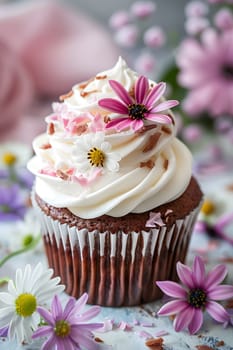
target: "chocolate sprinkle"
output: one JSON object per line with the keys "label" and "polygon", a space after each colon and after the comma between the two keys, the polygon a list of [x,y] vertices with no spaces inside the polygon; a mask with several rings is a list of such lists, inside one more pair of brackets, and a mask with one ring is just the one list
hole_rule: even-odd
{"label": "chocolate sprinkle", "polygon": [[161,133],[159,132],[157,132],[155,133],[150,136],[148,141],[145,146],[143,150],[143,153],[145,153],[152,150],[156,145],[157,144],[159,139],[161,135]]}

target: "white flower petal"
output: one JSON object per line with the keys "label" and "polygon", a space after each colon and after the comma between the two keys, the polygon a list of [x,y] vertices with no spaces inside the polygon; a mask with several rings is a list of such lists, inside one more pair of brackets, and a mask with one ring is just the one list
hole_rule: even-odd
{"label": "white flower petal", "polygon": [[15,314],[15,310],[11,307],[7,307],[0,310],[0,327],[3,327],[7,325],[11,322],[12,318]]}
{"label": "white flower petal", "polygon": [[0,295],[0,301],[7,305],[14,305],[15,300],[15,296],[14,298],[10,293],[5,292],[1,292]]}

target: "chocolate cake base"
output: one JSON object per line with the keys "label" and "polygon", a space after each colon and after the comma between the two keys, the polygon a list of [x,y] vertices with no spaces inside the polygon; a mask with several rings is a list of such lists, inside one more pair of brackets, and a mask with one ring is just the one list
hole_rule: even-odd
{"label": "chocolate cake base", "polygon": [[[131,213],[121,218],[116,218],[105,215],[94,219],[83,219],[74,215],[66,208],[56,208],[44,202],[39,196],[35,195],[34,202],[42,221],[44,245],[49,264],[54,270],[54,274],[61,277],[61,281],[66,287],[66,292],[76,298],[87,292],[89,296],[88,303],[109,306],[137,305],[155,300],[161,297],[161,293],[155,282],[157,280],[176,280],[176,261],[184,262],[186,256],[192,229],[198,214],[202,197],[202,193],[195,179],[192,178],[186,191],[176,200],[141,214],[135,214]],[[151,212],[160,214],[164,225],[149,227],[145,226],[150,217]]]}

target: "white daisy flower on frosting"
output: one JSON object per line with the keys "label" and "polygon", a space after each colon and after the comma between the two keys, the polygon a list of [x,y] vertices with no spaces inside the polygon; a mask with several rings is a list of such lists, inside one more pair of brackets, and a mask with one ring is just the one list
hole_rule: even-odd
{"label": "white daisy flower on frosting", "polygon": [[102,132],[96,133],[86,134],[79,137],[78,141],[76,141],[75,148],[73,153],[74,159],[77,165],[78,172],[82,173],[86,173],[98,168],[103,170],[107,170],[111,172],[117,172],[119,169],[119,162],[121,158],[119,154],[115,152],[111,152],[111,144],[104,139],[104,135]]}
{"label": "white daisy flower on frosting", "polygon": [[64,285],[57,285],[60,281],[60,277],[52,278],[53,273],[53,269],[44,269],[41,263],[39,263],[33,268],[28,264],[23,271],[22,269],[16,269],[15,283],[11,279],[8,283],[8,292],[0,292],[0,328],[4,327],[8,327],[8,337],[12,339],[16,338],[18,342],[22,343],[23,341],[30,342],[33,331],[37,328],[41,318],[37,312],[37,307],[47,305],[55,294],[58,294],[64,290]]}

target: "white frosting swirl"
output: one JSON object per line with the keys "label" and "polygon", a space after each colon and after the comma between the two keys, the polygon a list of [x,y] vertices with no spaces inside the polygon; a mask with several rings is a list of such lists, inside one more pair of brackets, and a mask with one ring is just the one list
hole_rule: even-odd
{"label": "white frosting swirl", "polygon": [[[58,207],[66,207],[77,216],[84,218],[93,218],[106,214],[115,217],[119,217],[131,212],[136,213],[145,212],[179,197],[186,189],[191,177],[192,157],[187,147],[175,137],[176,128],[175,123],[167,125],[155,124],[148,121],[145,125],[146,129],[141,132],[136,132],[129,128],[120,132],[105,129],[104,116],[112,117],[115,113],[104,111],[98,104],[98,100],[107,97],[117,98],[107,80],[114,79],[121,83],[127,91],[131,90],[138,77],[136,73],[129,69],[123,60],[119,59],[115,67],[111,70],[100,73],[97,77],[89,82],[75,86],[71,97],[65,99],[64,103],[55,106],[55,113],[46,119],[49,125],[48,132],[39,136],[34,140],[33,145],[36,155],[28,164],[28,169],[36,175],[36,191],[41,198],[51,205]],[[103,162],[98,166],[91,166],[99,161]]]}

